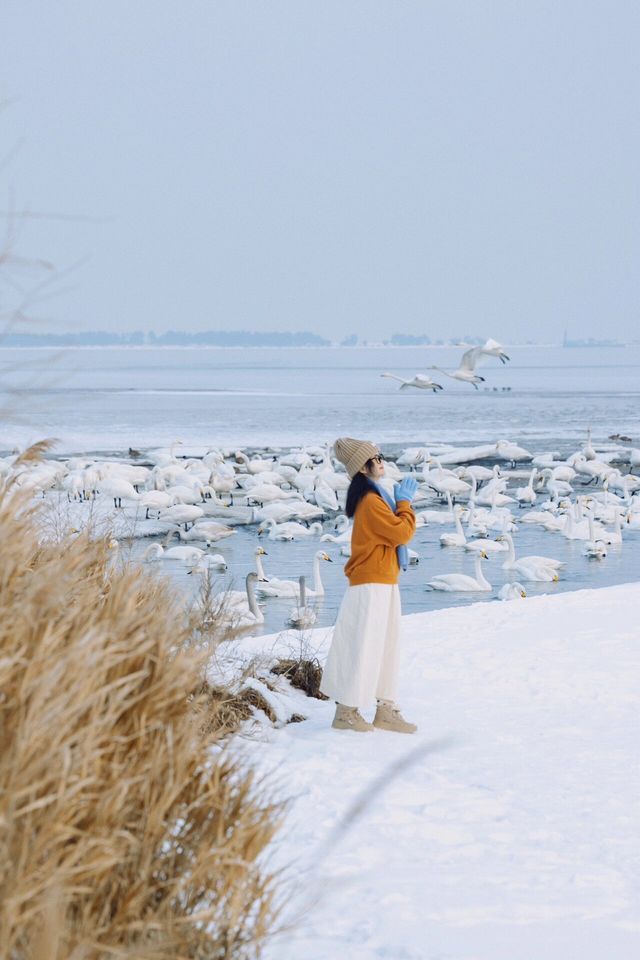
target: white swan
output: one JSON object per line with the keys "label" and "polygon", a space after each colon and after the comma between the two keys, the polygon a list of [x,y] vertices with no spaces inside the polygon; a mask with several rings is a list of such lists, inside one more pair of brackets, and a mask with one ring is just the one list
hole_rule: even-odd
{"label": "white swan", "polygon": [[308,527],[294,521],[289,521],[278,524],[274,519],[268,518],[257,531],[259,537],[266,531],[270,540],[292,541],[299,538],[312,536],[323,531],[322,523],[316,521]]}
{"label": "white swan", "polygon": [[443,469],[438,460],[434,459],[436,465],[436,469],[426,470],[423,469],[423,481],[440,495],[450,493],[452,497],[469,496],[472,490],[472,485],[456,476],[453,472]]}
{"label": "white swan", "polygon": [[460,360],[460,366],[451,373],[434,365],[429,369],[436,370],[453,380],[459,380],[463,383],[470,383],[477,391],[479,383],[484,383],[485,378],[475,372],[476,365],[483,356],[500,356],[495,351],[496,346],[503,352],[500,358],[504,364],[503,356],[507,359],[509,359],[500,346],[495,340],[487,340],[486,344],[482,347],[472,347],[464,352]]}
{"label": "white swan", "polygon": [[517,599],[526,598],[526,592],[522,584],[517,581],[504,584],[498,593],[498,599],[505,601]]}
{"label": "white swan", "polygon": [[419,374],[415,375],[412,380],[406,380],[398,376],[391,373],[386,372],[381,374],[381,377],[386,378],[393,379],[401,383],[400,390],[412,387],[423,389],[428,389],[436,392],[443,389],[441,385],[433,381],[430,377]]}
{"label": "white swan", "polygon": [[595,559],[603,559],[607,556],[606,544],[601,540],[596,539],[593,515],[591,512],[587,516],[589,532],[589,539],[584,542],[582,550],[583,555]]}
{"label": "white swan", "polygon": [[427,587],[437,590],[449,592],[489,592],[493,588],[482,572],[481,563],[482,559],[487,559],[487,553],[480,552],[475,555],[475,578],[465,574],[456,573],[439,575],[427,583]]}
{"label": "white swan", "polygon": [[521,507],[523,507],[528,504],[533,505],[536,501],[537,495],[533,488],[534,483],[538,472],[536,467],[534,467],[531,472],[527,484],[523,487],[517,488],[515,491],[515,496]]}
{"label": "white swan", "polygon": [[306,602],[306,591],[305,576],[299,577],[299,595],[298,604],[290,609],[287,621],[288,624],[299,629],[306,629],[312,626],[316,622],[317,616],[317,611],[313,608],[308,606]]}
{"label": "white swan", "polygon": [[232,630],[237,631],[251,628],[264,622],[264,614],[260,609],[256,599],[255,586],[257,576],[256,572],[250,572],[246,577],[245,584],[246,592],[231,591],[218,595],[221,603],[216,614],[228,623]]}
{"label": "white swan", "polygon": [[504,569],[514,573],[526,581],[539,582],[557,582],[559,578],[559,569],[564,563],[551,558],[541,557],[532,555],[516,560],[513,542],[509,534],[502,535],[509,545],[509,557],[502,565]]}
{"label": "white swan", "polygon": [[220,554],[204,554],[193,565],[189,573],[201,573],[206,570],[213,570],[226,571],[227,565],[225,558]]}
{"label": "white swan", "polygon": [[352,527],[350,519],[345,515],[341,515],[336,519],[335,526],[338,534],[323,534],[320,538],[321,541],[328,541],[338,543],[351,543]]}
{"label": "white swan", "polygon": [[496,444],[496,455],[505,461],[510,462],[514,465],[519,462],[525,462],[533,460],[533,456],[528,450],[509,441],[503,440],[499,440]]}
{"label": "white swan", "polygon": [[184,531],[180,528],[173,531],[174,535],[179,535],[180,539],[189,541],[193,540],[198,541],[203,541],[209,544],[229,537],[235,534],[235,529],[219,522],[211,520],[198,520],[190,530]]}
{"label": "white swan", "polygon": [[244,452],[240,451],[236,451],[234,456],[235,456],[236,461],[241,462],[246,467],[247,473],[256,474],[273,470],[276,462],[274,459],[270,459],[266,460],[256,457],[250,460]]}
{"label": "white swan", "polygon": [[462,507],[456,506],[454,509],[454,516],[456,532],[444,533],[440,535],[440,542],[441,546],[446,547],[452,546],[453,547],[464,546],[467,541],[461,522]]}
{"label": "white swan", "polygon": [[204,556],[205,552],[201,549],[194,547],[180,546],[165,548],[161,545],[156,543],[148,546],[143,555],[144,562],[151,562],[161,560],[178,560],[183,561],[189,564],[195,564]]}
{"label": "white swan", "polygon": [[518,564],[523,563],[528,566],[534,565],[550,567],[557,570],[566,565],[565,562],[544,556],[532,555],[527,555],[516,560],[515,555],[515,548],[511,534],[505,533],[497,539],[504,540],[507,544],[508,554],[507,559],[503,562],[502,567],[507,570],[518,570]]}
{"label": "white swan", "polygon": [[507,549],[506,545],[501,542],[501,538],[499,537],[494,540],[489,538],[479,538],[471,540],[467,540],[463,545],[464,549],[469,552],[483,552],[486,554],[503,552]]}
{"label": "white swan", "polygon": [[198,519],[204,515],[203,508],[193,505],[177,504],[160,512],[159,519],[180,525],[184,524],[186,532],[189,524],[193,524]]}
{"label": "white swan", "polygon": [[254,555],[256,571],[258,579],[262,582],[268,582],[271,578],[266,575],[261,558],[268,555],[266,551],[259,545],[255,548]]}
{"label": "white swan", "polygon": [[[267,597],[295,597],[298,595],[299,585],[299,581],[282,580],[275,578],[271,578],[268,582],[261,584],[257,588],[259,595]],[[325,591],[322,582],[320,572],[320,560],[331,562],[333,561],[324,551],[320,550],[315,553],[313,566],[314,586],[313,590],[306,590],[308,596],[315,597],[324,596]]]}

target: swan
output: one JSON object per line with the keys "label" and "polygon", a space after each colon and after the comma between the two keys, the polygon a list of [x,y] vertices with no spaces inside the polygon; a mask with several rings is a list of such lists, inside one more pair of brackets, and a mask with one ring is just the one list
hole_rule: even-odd
{"label": "swan", "polygon": [[274,484],[265,483],[261,483],[246,491],[245,498],[248,504],[252,502],[263,506],[265,502],[269,502],[294,499],[298,500],[302,499],[300,492],[296,490],[285,491],[280,487]]}
{"label": "swan", "polygon": [[528,450],[509,441],[503,440],[499,440],[495,446],[497,456],[506,461],[511,462],[514,467],[517,462],[524,462],[533,460],[533,456]]}
{"label": "swan", "polygon": [[[299,585],[298,581],[283,580],[276,578],[271,578],[269,581],[258,586],[257,590],[260,595],[266,597],[288,597],[292,598],[298,596]],[[320,571],[320,560],[331,562],[333,561],[324,551],[320,550],[315,553],[313,569],[314,579],[314,589],[305,591],[308,596],[315,597],[324,596],[324,589],[321,578]]]}
{"label": "swan", "polygon": [[112,476],[108,476],[100,484],[100,490],[113,498],[116,509],[122,508],[122,499],[131,500],[138,500],[140,495],[129,481]]}
{"label": "swan", "polygon": [[453,373],[451,373],[433,364],[430,368],[435,370],[452,379],[471,384],[477,390],[478,384],[485,381],[485,378],[475,373],[475,366],[481,354],[480,348],[476,347],[468,350],[463,353],[459,366]]}
{"label": "swan", "polygon": [[462,507],[458,506],[454,509],[454,516],[456,532],[443,533],[440,537],[440,545],[444,547],[454,546],[452,547],[464,546],[467,541],[461,522]]}
{"label": "swan", "polygon": [[499,591],[498,596],[499,600],[507,601],[524,598],[527,596],[526,591],[523,585],[517,581],[512,581],[514,582],[505,583]]}
{"label": "swan", "polygon": [[323,534],[320,538],[321,541],[327,541],[339,543],[350,543],[352,532],[352,523],[346,515],[341,515],[336,519],[335,528],[337,530],[337,534]]}
{"label": "swan", "polygon": [[150,490],[141,494],[138,502],[141,507],[145,508],[146,512],[145,519],[149,519],[149,509],[160,511],[174,505],[176,501],[174,495],[164,491],[154,490]]}
{"label": "swan", "polygon": [[475,579],[469,575],[457,573],[438,575],[426,585],[432,589],[449,592],[491,592],[492,587],[483,574],[481,564],[482,559],[487,559],[487,554],[481,551],[475,555]]}
{"label": "swan", "polygon": [[597,459],[597,455],[595,450],[592,445],[591,434],[591,429],[592,428],[588,427],[587,432],[587,439],[582,448],[586,460],[591,461]]}
{"label": "swan", "polygon": [[507,559],[502,564],[503,569],[508,570],[517,570],[518,564],[523,563],[529,566],[534,565],[545,566],[557,570],[566,565],[565,562],[544,556],[530,555],[523,557],[516,561],[513,539],[510,533],[504,533],[497,539],[506,541],[507,545],[508,553]]}
{"label": "swan", "polygon": [[230,537],[236,533],[235,529],[219,522],[211,520],[202,520],[196,522],[188,531],[184,531],[180,528],[173,531],[173,535],[178,535],[181,540],[192,541],[203,541],[209,544]]}
{"label": "swan", "polygon": [[441,385],[433,381],[430,377],[419,374],[415,375],[413,379],[407,380],[391,373],[381,373],[381,377],[397,380],[401,383],[400,390],[412,387],[432,390],[434,393],[444,388]]}
{"label": "swan", "polygon": [[614,530],[609,530],[604,528],[600,531],[600,535],[603,541],[607,544],[621,544],[623,538],[622,534],[621,513],[619,509],[615,509],[614,526]]}
{"label": "swan", "polygon": [[206,570],[218,570],[224,572],[227,568],[227,564],[225,558],[220,554],[205,554],[192,565],[192,569],[188,573],[200,573]]}
{"label": "swan", "polygon": [[571,465],[575,471],[583,477],[588,477],[588,480],[583,481],[585,485],[603,479],[607,474],[611,472],[611,468],[609,464],[597,459],[587,460],[586,456],[582,453],[578,453],[571,458]]}
{"label": "swan", "polygon": [[216,613],[216,619],[219,617],[228,623],[232,630],[237,631],[251,628],[264,622],[264,614],[260,608],[256,599],[255,586],[257,575],[254,571],[246,575],[245,584],[246,592],[228,591],[219,595],[220,605]]}
{"label": "swan", "polygon": [[589,532],[589,539],[584,542],[582,550],[583,555],[595,559],[603,559],[607,556],[606,544],[601,540],[596,540],[593,515],[591,512],[587,516]]}
{"label": "swan", "polygon": [[396,465],[401,466],[412,466],[414,467],[426,460],[428,461],[430,457],[428,449],[424,447],[415,447],[405,449],[401,455],[396,460]]}
{"label": "swan", "polygon": [[431,470],[423,470],[423,481],[440,495],[450,493],[453,497],[470,495],[472,490],[472,485],[461,479],[451,472],[444,470],[437,459],[433,459],[436,464],[436,468]]}
{"label": "swan", "polygon": [[538,472],[536,466],[532,469],[526,486],[515,489],[515,496],[521,508],[528,504],[533,505],[536,501],[537,495],[533,488],[534,483]]}
{"label": "swan", "polygon": [[300,575],[299,582],[299,597],[298,604],[290,609],[287,621],[288,624],[299,629],[305,629],[313,626],[317,618],[317,611],[306,604],[306,594],[305,577]]}
{"label": "swan", "polygon": [[159,544],[151,544],[145,551],[143,555],[144,562],[151,562],[161,560],[181,560],[193,565],[204,556],[205,551],[195,547],[184,547],[180,546],[165,548]]}
{"label": "swan", "polygon": [[315,520],[324,515],[324,512],[317,506],[306,502],[302,500],[296,500],[295,503],[271,503],[259,508],[253,508],[252,518],[251,523],[260,523],[272,517],[277,522],[282,522],[293,519],[302,520]]}
{"label": "swan", "polygon": [[262,561],[262,556],[268,556],[267,552],[259,544],[255,549],[254,553],[255,565],[258,579],[262,582],[268,582],[271,578],[265,573]]}
{"label": "swan", "polygon": [[246,454],[241,451],[236,451],[234,455],[237,462],[241,462],[246,468],[247,472],[254,474],[273,470],[276,462],[274,459],[265,460],[257,457],[250,460],[249,459]]}
{"label": "swan", "polygon": [[467,540],[463,545],[464,549],[469,552],[485,552],[486,554],[504,552],[507,548],[500,540],[500,536],[494,540],[489,538],[479,538],[471,540]]}
{"label": "swan", "polygon": [[504,364],[511,359],[506,353],[502,345],[494,339],[489,338],[482,347],[475,348],[479,350],[479,356],[491,356],[497,358]]}
{"label": "swan", "polygon": [[335,490],[331,488],[324,478],[320,475],[316,479],[313,491],[313,496],[318,507],[324,510],[337,511],[340,507]]}
{"label": "swan", "polygon": [[311,536],[322,531],[322,524],[319,522],[315,522],[308,527],[294,521],[290,521],[278,524],[272,519],[267,519],[259,528],[257,532],[259,537],[266,531],[271,540],[291,541],[303,537]]}
{"label": "swan", "polygon": [[189,524],[193,524],[198,519],[204,515],[203,508],[193,505],[177,504],[161,511],[159,517],[161,520],[185,526],[186,532]]}

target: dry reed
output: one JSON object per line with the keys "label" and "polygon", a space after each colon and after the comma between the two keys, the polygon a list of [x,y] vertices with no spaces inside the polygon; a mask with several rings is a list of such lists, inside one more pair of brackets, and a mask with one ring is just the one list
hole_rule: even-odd
{"label": "dry reed", "polygon": [[133,568],[113,565],[107,542],[83,536],[42,544],[37,536],[37,512],[20,492],[0,490],[0,958],[8,960],[95,960],[106,957],[235,960],[256,957],[275,920],[275,880],[265,864],[265,852],[282,814],[247,768],[240,765],[220,741],[229,725],[203,684],[204,651],[191,641],[190,628],[168,584]]}

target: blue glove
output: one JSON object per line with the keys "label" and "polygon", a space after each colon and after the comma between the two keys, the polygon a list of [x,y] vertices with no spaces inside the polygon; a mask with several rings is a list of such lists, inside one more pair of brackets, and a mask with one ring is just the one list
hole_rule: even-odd
{"label": "blue glove", "polygon": [[417,493],[418,484],[416,480],[413,476],[405,476],[401,482],[394,485],[394,495],[397,503],[398,502],[403,500],[411,503]]}

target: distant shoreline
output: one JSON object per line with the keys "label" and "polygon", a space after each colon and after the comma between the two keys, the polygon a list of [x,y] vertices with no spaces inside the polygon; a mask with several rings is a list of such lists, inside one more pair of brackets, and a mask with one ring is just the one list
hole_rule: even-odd
{"label": "distant shoreline", "polygon": [[[337,343],[329,343],[320,345],[308,344],[245,344],[241,343],[225,345],[202,343],[175,344],[157,343],[132,344],[124,342],[114,343],[59,342],[55,343],[7,343],[0,341],[0,350],[120,350],[143,351],[153,350],[170,351],[190,351],[267,350],[271,349],[284,350],[385,350],[389,349],[400,350],[412,349],[423,350],[465,349],[471,345],[459,343],[403,344],[379,343],[366,343],[347,346]],[[585,349],[618,349],[631,346],[637,346],[640,341],[625,342],[573,342],[565,344],[558,342],[509,342],[507,346],[522,349],[530,348]]]}

